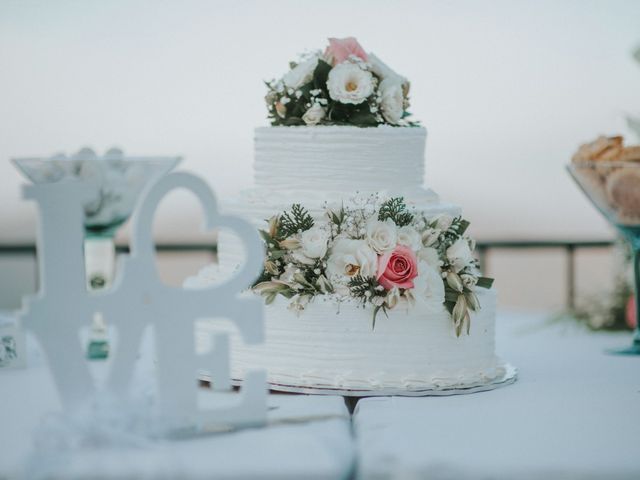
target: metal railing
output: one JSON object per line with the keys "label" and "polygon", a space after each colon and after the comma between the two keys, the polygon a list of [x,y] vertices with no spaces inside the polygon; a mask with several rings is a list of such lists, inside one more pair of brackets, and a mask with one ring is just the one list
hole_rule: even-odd
{"label": "metal railing", "polygon": [[489,271],[488,253],[492,250],[505,249],[556,250],[560,250],[565,252],[566,260],[566,276],[565,280],[566,292],[565,306],[570,309],[575,308],[576,292],[576,266],[575,259],[577,250],[607,248],[614,246],[614,241],[607,240],[603,241],[547,241],[543,240],[539,241],[532,241],[524,240],[522,241],[488,241],[478,242],[476,247],[482,270]]}
{"label": "metal railing", "polygon": [[[527,240],[518,241],[506,240],[497,240],[493,241],[478,241],[476,248],[483,271],[490,271],[489,258],[489,253],[494,250],[560,250],[565,252],[566,260],[566,276],[565,280],[566,290],[566,306],[572,309],[575,305],[576,293],[576,268],[575,259],[577,250],[608,248],[614,245],[614,241],[576,241],[550,240],[533,241]],[[166,252],[178,253],[183,252],[205,252],[215,256],[217,251],[215,244],[177,243],[156,244],[157,251],[161,253]],[[27,255],[36,257],[36,248],[34,244],[0,244],[0,257],[12,255]],[[119,244],[115,247],[118,253],[127,253],[129,249],[128,245]]]}

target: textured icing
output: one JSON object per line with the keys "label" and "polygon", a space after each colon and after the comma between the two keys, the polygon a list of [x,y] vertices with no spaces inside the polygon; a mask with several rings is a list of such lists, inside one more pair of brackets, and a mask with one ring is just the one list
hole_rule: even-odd
{"label": "textured icing", "polygon": [[316,126],[312,127],[264,127],[255,129],[255,161],[254,166],[256,186],[276,190],[303,190],[310,189],[351,193],[355,191],[401,190],[419,187],[423,184],[426,129],[421,127],[403,128],[384,126],[372,128]]}
{"label": "textured icing", "polygon": [[[390,310],[388,318],[380,313],[372,331],[372,311],[355,302],[336,303],[318,296],[300,315],[288,309],[286,299],[280,298],[265,310],[267,330],[267,337],[264,345],[250,347],[243,344],[235,333],[232,339],[232,369],[235,378],[242,378],[245,368],[267,368],[269,382],[275,384],[352,389],[386,389],[419,390],[429,388],[469,387],[491,381],[505,374],[504,366],[495,355],[494,335],[495,291],[479,291],[479,297],[483,308],[480,312],[472,314],[471,333],[457,338],[449,314],[445,311],[438,313],[427,313],[419,308]],[[202,320],[199,324],[202,331],[207,331],[214,324]]]}

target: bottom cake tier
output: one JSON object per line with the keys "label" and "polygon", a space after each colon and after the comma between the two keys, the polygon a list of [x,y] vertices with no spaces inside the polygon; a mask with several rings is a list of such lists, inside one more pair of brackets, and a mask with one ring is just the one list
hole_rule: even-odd
{"label": "bottom cake tier", "polygon": [[[405,309],[397,308],[385,315],[380,313],[373,328],[372,311],[355,302],[336,303],[328,299],[317,298],[301,312],[291,311],[285,299],[279,299],[265,308],[266,342],[258,346],[247,346],[232,332],[231,366],[233,379],[241,380],[247,369],[266,369],[270,387],[275,390],[312,392],[316,390],[330,393],[333,389],[347,395],[350,391],[371,394],[390,392],[397,394],[416,392],[474,388],[504,381],[508,372],[505,364],[495,355],[495,319],[496,297],[494,290],[479,292],[482,309],[472,314],[470,334],[457,337],[449,314],[444,309],[440,312],[426,312],[417,306]],[[221,327],[221,323],[203,319],[198,325],[202,332]]]}

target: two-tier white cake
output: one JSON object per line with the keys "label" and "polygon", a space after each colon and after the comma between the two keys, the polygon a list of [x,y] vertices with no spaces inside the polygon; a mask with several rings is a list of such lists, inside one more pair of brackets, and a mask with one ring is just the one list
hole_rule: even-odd
{"label": "two-tier white cake", "polygon": [[[472,253],[474,242],[465,233],[468,223],[455,205],[443,203],[433,191],[423,187],[426,129],[406,120],[408,83],[371,54],[365,54],[354,39],[333,40],[326,52],[303,60],[278,82],[272,82],[268,96],[273,126],[255,129],[254,187],[227,204],[227,209],[250,218],[261,231],[266,244],[265,271],[252,289],[266,298],[266,343],[258,347],[243,346],[237,339],[232,343],[232,375],[239,380],[247,368],[266,368],[272,389],[325,393],[338,392],[351,395],[400,394],[411,395],[489,387],[511,380],[514,374],[495,354],[495,293],[488,278],[482,277]],[[191,285],[217,281],[237,268],[243,259],[242,247],[234,236],[222,231],[219,237],[219,265],[204,269]]]}

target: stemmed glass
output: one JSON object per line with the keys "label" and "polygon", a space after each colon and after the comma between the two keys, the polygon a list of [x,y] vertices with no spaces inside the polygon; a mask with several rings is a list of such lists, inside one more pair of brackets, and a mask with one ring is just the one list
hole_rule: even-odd
{"label": "stemmed glass", "polygon": [[575,162],[567,166],[569,173],[592,203],[619,232],[627,239],[632,249],[632,253],[634,276],[634,287],[636,307],[636,327],[634,333],[632,345],[627,348],[609,352],[618,354],[635,355],[640,355],[640,264],[640,162],[594,161],[590,162]]}
{"label": "stemmed glass", "polygon": [[[128,219],[132,213],[140,194],[146,186],[156,181],[175,167],[180,161],[181,157],[127,157],[121,150],[114,148],[107,151],[102,157],[89,148],[84,148],[72,156],[61,154],[43,158],[16,158],[11,161],[33,184],[50,183],[73,179],[89,181],[96,187],[95,197],[84,205],[85,216],[84,220],[85,240],[84,249],[88,288],[94,290],[109,287],[113,279],[115,270],[115,246],[114,239],[116,232]],[[90,359],[105,359],[108,355],[108,344],[106,338],[106,326],[100,316],[96,316],[93,321],[88,353]]]}

